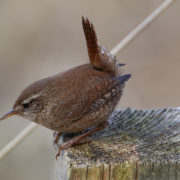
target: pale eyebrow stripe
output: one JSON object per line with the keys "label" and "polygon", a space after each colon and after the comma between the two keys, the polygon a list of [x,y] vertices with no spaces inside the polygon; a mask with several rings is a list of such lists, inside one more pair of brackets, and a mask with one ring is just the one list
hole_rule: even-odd
{"label": "pale eyebrow stripe", "polygon": [[31,95],[31,96],[24,100],[23,103],[28,103],[32,100],[38,98],[40,95],[41,97],[41,91],[40,93]]}

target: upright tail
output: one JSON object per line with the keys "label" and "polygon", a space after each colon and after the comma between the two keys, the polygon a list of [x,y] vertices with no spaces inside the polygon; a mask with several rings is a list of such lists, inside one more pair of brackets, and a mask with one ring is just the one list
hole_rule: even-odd
{"label": "upright tail", "polygon": [[125,64],[118,64],[115,57],[108,52],[104,46],[100,46],[98,43],[96,34],[92,23],[90,23],[88,19],[84,19],[84,17],[82,17],[82,24],[86,40],[88,51],[88,53],[91,65],[96,69],[102,71],[107,72],[112,75],[117,75],[121,74],[120,67],[121,66]]}

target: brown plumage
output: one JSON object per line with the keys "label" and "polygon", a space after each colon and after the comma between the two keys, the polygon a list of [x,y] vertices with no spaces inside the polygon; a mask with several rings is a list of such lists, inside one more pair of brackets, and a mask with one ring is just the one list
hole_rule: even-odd
{"label": "brown plumage", "polygon": [[88,21],[90,20],[86,19],[86,21],[82,16],[82,23],[85,36],[88,50],[88,53],[91,65],[96,69],[100,70],[104,72],[108,72],[110,76],[111,75],[119,75],[120,71],[118,64],[114,56],[109,53],[104,46],[100,46],[97,41],[97,39],[93,24]]}
{"label": "brown plumage", "polygon": [[38,81],[32,84],[22,92],[15,103],[11,112],[1,118],[1,120],[6,118],[13,114],[17,114],[37,123],[47,127],[48,128],[58,132],[55,142],[57,142],[60,134],[69,132],[70,133],[82,131],[93,126],[94,128],[86,133],[74,138],[70,141],[64,143],[59,146],[59,154],[61,150],[86,141],[87,136],[95,132],[104,128],[108,125],[107,121],[114,110],[122,94],[122,92],[125,82],[132,76],[129,74],[121,75],[120,65],[117,63],[116,58],[109,53],[103,46],[98,45],[95,31],[93,26],[88,19],[82,18],[82,23],[86,40],[90,62],[90,64],[85,64],[71,69],[53,76]]}

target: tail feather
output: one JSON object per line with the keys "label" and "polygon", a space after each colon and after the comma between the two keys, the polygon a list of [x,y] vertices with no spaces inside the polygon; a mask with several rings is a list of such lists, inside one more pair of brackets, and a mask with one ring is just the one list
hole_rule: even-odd
{"label": "tail feather", "polygon": [[126,64],[123,64],[119,63],[118,66],[124,66]]}
{"label": "tail feather", "polygon": [[119,82],[120,84],[124,84],[130,77],[131,79],[131,74],[126,74],[119,77]]}
{"label": "tail feather", "polygon": [[91,65],[96,69],[107,72],[112,75],[117,75],[121,74],[120,72],[120,68],[121,64],[119,65],[116,60],[116,57],[110,54],[110,53],[104,46],[100,46],[98,43],[96,34],[94,28],[93,24],[87,19],[84,19],[84,17],[82,17],[82,24],[86,40],[88,51],[88,53]]}

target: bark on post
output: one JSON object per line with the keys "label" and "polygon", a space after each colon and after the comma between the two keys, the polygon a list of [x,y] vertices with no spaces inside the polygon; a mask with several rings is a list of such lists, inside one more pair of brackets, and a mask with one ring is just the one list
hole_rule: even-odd
{"label": "bark on post", "polygon": [[[61,157],[56,160],[55,157],[57,151],[54,147],[53,156],[53,180],[102,180],[132,180],[136,179],[141,180],[176,180],[180,179],[180,108],[167,108],[169,109],[149,110],[135,110],[127,109],[123,111],[115,111],[111,118],[111,125],[105,130],[97,133],[92,136],[93,140],[90,144],[80,145],[62,152]],[[65,140],[69,138],[66,134],[61,140]]]}

